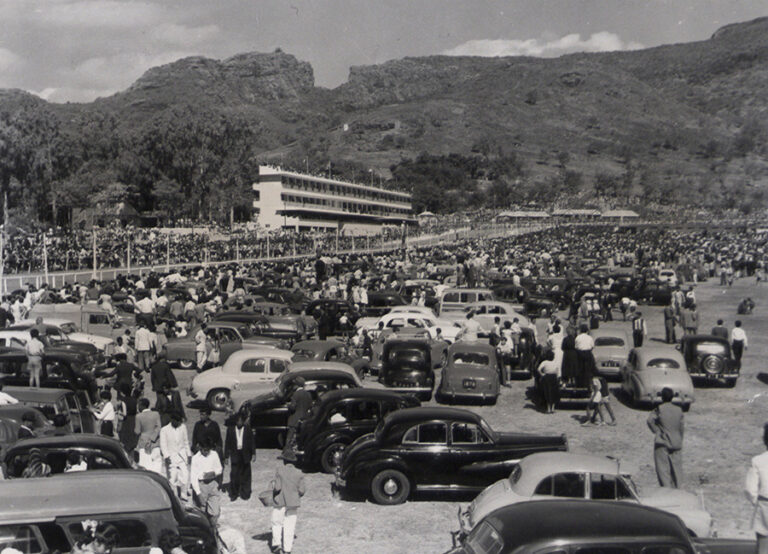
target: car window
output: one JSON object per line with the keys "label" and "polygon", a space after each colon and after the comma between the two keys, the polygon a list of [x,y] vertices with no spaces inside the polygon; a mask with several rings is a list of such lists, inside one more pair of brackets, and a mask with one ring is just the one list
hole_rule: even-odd
{"label": "car window", "polygon": [[88,469],[94,470],[97,469],[117,469],[118,465],[111,455],[109,455],[105,454],[94,454],[88,457],[87,462]]}
{"label": "car window", "polygon": [[443,297],[443,302],[459,302],[459,293],[455,292],[449,292],[451,293],[446,293]]}
{"label": "car window", "polygon": [[655,358],[648,361],[647,366],[649,368],[675,369],[681,368],[678,362],[672,359],[666,358]]}
{"label": "car window", "polygon": [[487,309],[487,313],[490,314],[506,314],[506,310],[503,307],[499,306],[488,306]]}
{"label": "car window", "polygon": [[91,313],[89,316],[89,324],[110,324],[108,314],[102,314]]}
{"label": "car window", "polygon": [[220,331],[221,340],[225,342],[234,342],[240,340],[238,335],[233,329],[225,328],[221,328]]}
{"label": "car window", "polygon": [[69,410],[75,411],[79,410],[79,406],[76,397],[73,395],[68,394],[65,396],[65,400]]}
{"label": "car window", "polygon": [[244,361],[241,367],[241,373],[265,373],[267,365],[267,360],[261,359],[251,359]]}
{"label": "car window", "polygon": [[[146,525],[143,521],[136,519],[109,519],[99,518],[99,522],[108,525],[113,526],[117,531],[116,535],[118,539],[116,546],[118,548],[137,548],[151,543],[151,537],[148,529]],[[78,522],[69,524],[69,531],[72,536],[78,536],[82,534],[83,530],[82,523]]]}
{"label": "car window", "polygon": [[727,355],[727,347],[725,344],[717,342],[699,342],[696,346],[696,350],[697,354],[704,355]]}
{"label": "car window", "polygon": [[12,348],[16,348],[18,349],[22,348],[26,345],[26,341],[25,340],[14,337],[12,337],[9,344],[8,345]]}
{"label": "car window", "polygon": [[493,298],[492,293],[486,292],[482,292],[477,295],[479,301],[489,301],[493,300]]}
{"label": "car window", "polygon": [[533,494],[542,495],[547,495],[570,498],[583,498],[585,495],[585,478],[584,474],[578,473],[560,473],[548,477],[541,481]]}
{"label": "car window", "polygon": [[468,423],[453,423],[451,431],[452,444],[481,444],[490,442],[488,438],[485,434],[476,424]]}
{"label": "car window", "polygon": [[388,327],[404,327],[405,325],[405,319],[401,318],[394,318],[389,320],[389,322],[385,325]]}
{"label": "car window", "polygon": [[75,333],[77,332],[77,328],[75,324],[73,323],[65,323],[61,325],[61,330],[65,333],[70,334]]}
{"label": "car window", "polygon": [[465,303],[471,302],[475,301],[475,295],[471,293],[462,292],[461,294],[460,292],[460,302]]}
{"label": "car window", "polygon": [[621,347],[625,346],[625,342],[622,338],[618,337],[597,337],[594,341],[596,346],[608,347],[611,346]]}
{"label": "car window", "polygon": [[407,406],[399,401],[383,401],[380,408],[381,413],[381,417],[385,416],[389,413],[397,410]]}
{"label": "car window", "polygon": [[622,479],[615,475],[609,474],[593,474],[590,475],[591,498],[597,500],[616,500],[629,499],[634,498]]}
{"label": "car window", "polygon": [[14,375],[21,372],[21,363],[19,360],[5,359],[0,359],[0,374],[9,375]]}
{"label": "car window", "polygon": [[357,421],[378,420],[380,416],[380,407],[378,402],[361,400],[359,401],[350,402],[347,406],[347,419],[350,421]]}
{"label": "car window", "polygon": [[466,548],[468,552],[480,554],[497,554],[501,553],[504,546],[503,537],[487,522],[481,522],[469,536],[466,542]]}
{"label": "car window", "polygon": [[408,325],[414,327],[419,328],[423,328],[425,324],[421,320],[413,318],[408,318]]}
{"label": "car window", "polygon": [[279,373],[283,373],[287,367],[287,362],[282,359],[271,359],[271,366],[270,371],[274,374]]}
{"label": "car window", "polygon": [[32,525],[0,525],[0,550],[4,550],[7,548],[12,548],[17,550],[26,554],[35,554],[43,552],[41,544]]}
{"label": "car window", "polygon": [[447,440],[447,425],[442,422],[435,422],[431,423],[425,423],[412,428],[403,436],[403,443],[418,444],[446,444]]}
{"label": "car window", "polygon": [[469,364],[486,366],[490,364],[489,358],[486,354],[474,352],[456,352],[453,357],[453,361],[457,363]]}

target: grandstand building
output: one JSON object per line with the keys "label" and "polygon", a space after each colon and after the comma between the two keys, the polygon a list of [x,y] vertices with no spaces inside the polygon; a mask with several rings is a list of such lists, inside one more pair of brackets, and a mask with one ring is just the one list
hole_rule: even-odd
{"label": "grandstand building", "polygon": [[339,229],[346,234],[378,233],[386,225],[416,224],[416,219],[412,213],[411,194],[289,171],[263,164],[259,169],[258,181],[253,184],[254,198],[253,204],[254,218],[259,224],[268,229],[322,230]]}

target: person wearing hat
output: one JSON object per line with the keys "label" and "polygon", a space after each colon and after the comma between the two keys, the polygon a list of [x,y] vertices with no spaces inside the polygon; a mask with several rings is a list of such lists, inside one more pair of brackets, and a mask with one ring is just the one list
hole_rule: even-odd
{"label": "person wearing hat", "polygon": [[301,497],[307,492],[303,475],[295,466],[296,456],[291,452],[284,452],[279,458],[283,461],[282,465],[278,465],[275,476],[272,482],[274,505],[271,516],[272,531],[271,552],[279,554],[290,554],[292,549],[297,518],[297,514],[301,501]]}
{"label": "person wearing hat", "polygon": [[295,388],[288,406],[289,415],[287,422],[287,428],[284,451],[293,455],[296,445],[296,433],[299,422],[309,411],[313,402],[312,394],[304,388],[305,384],[305,379],[299,376],[294,380]]}

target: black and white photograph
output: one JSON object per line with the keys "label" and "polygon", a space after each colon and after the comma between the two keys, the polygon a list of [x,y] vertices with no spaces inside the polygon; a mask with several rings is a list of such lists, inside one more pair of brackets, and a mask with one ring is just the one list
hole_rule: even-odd
{"label": "black and white photograph", "polygon": [[768,3],[750,0],[0,0],[0,554],[768,554],[768,146]]}

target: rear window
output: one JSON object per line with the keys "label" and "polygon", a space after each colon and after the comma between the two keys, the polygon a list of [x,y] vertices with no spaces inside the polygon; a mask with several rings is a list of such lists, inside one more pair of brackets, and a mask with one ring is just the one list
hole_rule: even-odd
{"label": "rear window", "polygon": [[454,354],[453,358],[454,362],[459,363],[485,366],[489,365],[490,361],[488,356],[482,353],[464,352],[463,353],[459,352]]}
{"label": "rear window", "polygon": [[618,337],[599,337],[595,339],[595,346],[610,347],[612,346],[621,347],[625,346],[625,342],[622,338]]}
{"label": "rear window", "polygon": [[673,369],[677,369],[681,367],[678,362],[672,359],[664,358],[655,358],[650,360],[647,364],[647,368]]}
{"label": "rear window", "polygon": [[727,355],[727,347],[725,344],[717,342],[701,342],[696,345],[696,353],[704,355]]}
{"label": "rear window", "polygon": [[424,363],[426,360],[425,354],[422,350],[414,349],[410,349],[406,350],[394,350],[389,353],[389,363],[406,362],[411,362]]}

